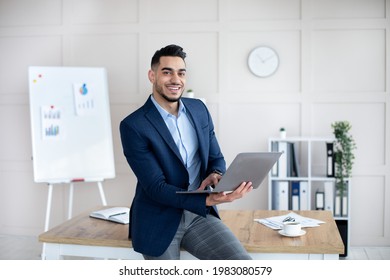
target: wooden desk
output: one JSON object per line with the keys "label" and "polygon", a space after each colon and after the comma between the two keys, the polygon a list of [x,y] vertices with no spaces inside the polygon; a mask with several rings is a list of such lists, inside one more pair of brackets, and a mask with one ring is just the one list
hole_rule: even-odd
{"label": "wooden desk", "polygon": [[277,230],[273,230],[259,223],[253,222],[254,219],[265,218],[287,214],[292,211],[281,211],[258,210],[254,211],[222,211],[222,218],[225,223],[239,239],[246,249],[254,258],[269,259],[338,259],[340,254],[344,253],[344,245],[331,212],[327,211],[293,211],[302,216],[320,220],[326,222],[318,227],[310,228],[304,228],[306,234],[302,236],[293,238],[281,236]]}
{"label": "wooden desk", "polygon": [[[286,214],[290,211],[273,211],[263,210],[249,211],[223,210],[221,214],[222,219],[239,239],[254,259],[338,259],[340,254],[344,252],[344,246],[334,220],[330,212],[326,211],[295,211],[296,213],[306,217],[318,219],[327,222],[319,227],[313,228],[306,228],[306,235],[294,238],[281,236],[277,231],[253,221],[256,218],[264,218]],[[141,255],[133,250],[131,240],[128,239],[128,226],[91,218],[88,211],[40,235],[38,240],[44,243],[43,259],[61,259],[65,256],[85,257],[111,259],[143,259]],[[186,252],[182,252],[182,259],[192,259],[191,255]]]}

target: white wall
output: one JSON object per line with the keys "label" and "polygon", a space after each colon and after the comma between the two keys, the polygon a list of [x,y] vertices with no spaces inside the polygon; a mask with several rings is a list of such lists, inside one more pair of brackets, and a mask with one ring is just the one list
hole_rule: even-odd
{"label": "white wall", "polygon": [[[33,183],[30,133],[27,68],[31,65],[52,66],[102,66],[108,69],[109,77],[111,110],[117,177],[104,183],[108,203],[112,205],[129,205],[134,191],[135,179],[122,154],[118,126],[121,119],[144,103],[150,91],[147,75],[150,59],[156,49],[170,43],[182,45],[188,54],[188,88],[192,88],[198,97],[205,97],[215,121],[217,133],[228,163],[240,151],[266,151],[268,137],[276,137],[280,126],[286,127],[289,136],[332,136],[331,122],[348,119],[352,125],[352,133],[357,143],[356,162],[353,173],[351,216],[351,245],[390,245],[390,143],[387,139],[390,135],[389,113],[390,97],[389,84],[390,54],[390,0],[202,0],[192,1],[164,0],[117,0],[113,1],[93,0],[0,0],[0,214],[0,234],[37,235],[43,230],[47,195],[47,185]],[[246,61],[249,51],[257,45],[269,45],[277,50],[281,60],[278,73],[266,79],[255,78],[248,70]],[[94,184],[79,184],[75,191],[74,214],[84,211],[100,203],[98,192]],[[68,189],[66,185],[59,185],[55,187],[51,227],[66,219]],[[248,197],[223,208],[250,209],[267,209],[267,183]]]}

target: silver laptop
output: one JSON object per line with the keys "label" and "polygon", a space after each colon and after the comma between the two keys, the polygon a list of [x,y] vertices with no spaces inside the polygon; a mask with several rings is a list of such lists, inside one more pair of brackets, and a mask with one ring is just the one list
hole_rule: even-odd
{"label": "silver laptop", "polygon": [[282,153],[278,152],[253,152],[251,153],[239,153],[230,165],[215,188],[209,187],[203,190],[191,190],[177,191],[177,193],[184,194],[213,193],[226,192],[232,192],[243,182],[252,182],[253,188],[258,188]]}

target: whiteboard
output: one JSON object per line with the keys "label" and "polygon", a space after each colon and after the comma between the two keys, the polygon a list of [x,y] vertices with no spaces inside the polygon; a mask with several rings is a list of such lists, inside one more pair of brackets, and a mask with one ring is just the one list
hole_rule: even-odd
{"label": "whiteboard", "polygon": [[108,90],[107,74],[105,68],[59,67],[34,67],[29,67],[29,92],[31,123],[34,176],[34,181],[52,183],[79,181],[99,181],[115,177],[115,173]]}

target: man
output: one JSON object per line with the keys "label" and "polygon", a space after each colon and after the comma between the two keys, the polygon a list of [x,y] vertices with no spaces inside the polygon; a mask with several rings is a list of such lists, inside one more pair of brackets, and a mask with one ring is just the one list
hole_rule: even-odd
{"label": "man", "polygon": [[208,186],[217,184],[226,169],[225,162],[214,132],[214,127],[210,114],[201,100],[181,97],[185,89],[186,76],[185,53],[180,46],[170,45],[156,51],[152,59],[148,77],[153,86],[153,92],[144,105],[124,119],[120,125],[121,138],[124,154],[137,179],[136,193],[131,206],[129,234],[135,251],[142,253],[145,259],[179,259],[181,247],[199,259],[250,259],[250,257],[237,239],[218,217],[216,204],[234,201],[252,190],[252,182],[243,182],[233,193],[203,194],[177,194],[176,191],[202,189]]}

